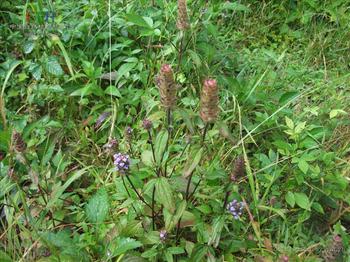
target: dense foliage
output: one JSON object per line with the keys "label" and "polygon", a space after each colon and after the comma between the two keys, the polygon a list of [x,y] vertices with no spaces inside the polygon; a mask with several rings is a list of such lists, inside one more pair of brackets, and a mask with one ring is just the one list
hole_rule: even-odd
{"label": "dense foliage", "polygon": [[269,0],[215,1],[193,0],[186,1],[142,0],[13,1],[2,0],[0,4],[0,114],[0,261],[350,261],[350,123],[349,112],[350,6],[347,0]]}

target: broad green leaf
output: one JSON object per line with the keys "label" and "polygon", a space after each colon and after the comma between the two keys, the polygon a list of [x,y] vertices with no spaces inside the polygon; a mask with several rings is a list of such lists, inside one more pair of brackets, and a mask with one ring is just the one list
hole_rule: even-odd
{"label": "broad green leaf", "polygon": [[175,208],[174,198],[173,197],[173,193],[171,189],[171,187],[167,179],[163,177],[162,177],[158,179],[157,178],[156,187],[156,196],[157,202],[158,202],[164,205],[164,207],[170,211],[170,212],[174,212]]}
{"label": "broad green leaf", "polygon": [[295,198],[295,201],[297,205],[303,209],[308,210],[310,210],[310,202],[308,196],[304,193],[296,193],[294,194]]}
{"label": "broad green leaf", "polygon": [[102,223],[105,219],[108,214],[109,208],[109,202],[108,195],[105,189],[100,189],[91,197],[86,206],[85,209],[88,220],[93,223]]}
{"label": "broad green leaf", "polygon": [[152,151],[147,150],[143,150],[145,151],[142,151],[141,155],[141,159],[143,163],[147,166],[153,166],[154,161],[153,160],[153,156]]}
{"label": "broad green leaf", "polygon": [[56,57],[55,56],[51,56],[47,58],[46,67],[47,72],[55,76],[62,76],[64,73],[61,66],[58,61]]}
{"label": "broad green leaf", "polygon": [[115,96],[117,97],[121,97],[120,91],[114,86],[110,85],[111,86],[108,86],[104,92],[105,93],[109,95]]}
{"label": "broad green leaf", "polygon": [[286,202],[292,207],[294,207],[295,203],[295,201],[294,194],[292,192],[288,192],[285,197]]}
{"label": "broad green leaf", "polygon": [[28,41],[24,44],[23,49],[25,54],[27,54],[31,53],[35,46],[35,42],[33,41]]}
{"label": "broad green leaf", "polygon": [[0,249],[0,254],[1,262],[10,262],[14,261],[8,254],[1,250]]}
{"label": "broad green leaf", "polygon": [[218,245],[219,244],[222,230],[225,223],[225,217],[226,216],[222,215],[221,216],[214,218],[211,235],[209,239],[208,245],[212,245],[216,248]]}
{"label": "broad green leaf", "polygon": [[136,63],[126,63],[122,65],[118,68],[116,80],[118,83],[120,79],[133,69],[136,65]]}
{"label": "broad green leaf", "polygon": [[186,177],[190,176],[199,163],[202,157],[203,149],[203,147],[196,152],[194,156],[189,157],[184,170],[183,172],[183,176]]}
{"label": "broad green leaf", "polygon": [[138,15],[133,13],[128,13],[130,14],[126,14],[126,20],[138,26],[147,28],[151,28],[149,18],[146,19],[149,21],[147,21],[142,17]]}
{"label": "broad green leaf", "polygon": [[298,164],[298,166],[303,173],[306,174],[309,168],[309,164],[303,159],[299,159]]}
{"label": "broad green leaf", "polygon": [[130,238],[120,237],[114,243],[111,248],[112,256],[113,257],[128,253],[128,251],[135,249],[142,246],[142,243],[134,239]]}
{"label": "broad green leaf", "polygon": [[156,161],[158,164],[161,163],[161,159],[166,147],[168,139],[168,132],[166,131],[161,131],[157,136],[155,142],[155,153]]}

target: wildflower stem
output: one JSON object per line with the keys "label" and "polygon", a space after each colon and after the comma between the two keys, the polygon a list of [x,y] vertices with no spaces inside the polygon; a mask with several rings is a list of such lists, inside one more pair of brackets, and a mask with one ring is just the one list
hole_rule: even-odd
{"label": "wildflower stem", "polygon": [[229,189],[226,193],[223,205],[223,209],[225,210],[229,196],[231,192]]}
{"label": "wildflower stem", "polygon": [[127,174],[126,177],[128,181],[132,187],[134,191],[142,202],[146,205],[152,209],[152,206],[147,203],[144,199],[139,193],[131,180]]}
{"label": "wildflower stem", "polygon": [[[126,185],[125,181],[124,176],[122,176],[122,180],[123,184],[128,196],[129,196],[130,199],[131,197],[131,195]],[[133,210],[134,208],[135,213],[137,213],[137,212],[134,206],[132,205]]]}
{"label": "wildflower stem", "polygon": [[155,214],[154,209],[155,201],[155,197],[156,189],[154,185],[152,193],[152,227],[154,231],[155,229]]}
{"label": "wildflower stem", "polygon": [[204,129],[202,137],[202,145],[204,143],[206,135],[209,125],[209,123],[206,123]]}
{"label": "wildflower stem", "polygon": [[152,137],[152,135],[149,129],[148,131],[147,129],[149,138],[149,143],[150,143],[153,157],[154,164],[156,161],[155,153]]}

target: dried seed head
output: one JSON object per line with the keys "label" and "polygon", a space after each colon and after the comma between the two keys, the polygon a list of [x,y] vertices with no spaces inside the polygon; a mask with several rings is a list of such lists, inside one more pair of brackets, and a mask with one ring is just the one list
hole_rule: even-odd
{"label": "dried seed head", "polygon": [[342,239],[339,235],[335,235],[332,239],[332,240],[322,253],[322,255],[325,261],[328,262],[336,261],[339,256],[341,256],[344,247],[343,246]]}
{"label": "dried seed head", "polygon": [[162,103],[165,108],[169,109],[175,106],[176,100],[176,90],[177,88],[174,79],[174,75],[171,67],[169,64],[165,64],[161,66],[160,72],[156,79],[157,84],[159,88],[161,100]]}
{"label": "dried seed head", "polygon": [[185,30],[189,28],[190,27],[189,22],[187,11],[187,7],[186,0],[178,0],[178,11],[177,28],[180,30]]}
{"label": "dried seed head", "polygon": [[236,179],[242,178],[245,174],[245,161],[243,157],[241,156],[239,156],[235,161],[235,163],[233,169],[231,173],[231,181],[235,182],[238,180]]}
{"label": "dried seed head", "polygon": [[147,119],[144,119],[142,124],[143,128],[147,130],[148,131],[152,129],[153,125],[151,121]]}
{"label": "dried seed head", "polygon": [[13,131],[12,136],[12,142],[11,142],[14,149],[18,152],[24,152],[26,149],[26,144],[23,139],[20,133]]}
{"label": "dried seed head", "polygon": [[217,118],[219,110],[218,105],[219,100],[218,93],[218,89],[216,80],[212,79],[208,79],[204,81],[204,82],[201,95],[201,101],[200,116],[205,123],[215,122]]}

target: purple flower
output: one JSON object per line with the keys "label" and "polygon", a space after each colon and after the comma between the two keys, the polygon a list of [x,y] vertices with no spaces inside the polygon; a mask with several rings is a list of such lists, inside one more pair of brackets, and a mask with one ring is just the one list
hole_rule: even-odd
{"label": "purple flower", "polygon": [[129,169],[130,161],[129,155],[120,153],[117,153],[113,155],[114,160],[114,164],[116,168],[117,171],[124,172],[128,170]]}
{"label": "purple flower", "polygon": [[230,202],[227,206],[227,210],[233,215],[234,219],[238,220],[242,214],[243,213],[244,203],[245,202],[238,202],[235,198],[234,200]]}
{"label": "purple flower", "polygon": [[152,123],[150,120],[146,119],[144,119],[142,124],[144,129],[148,130],[152,129],[153,124]]}
{"label": "purple flower", "polygon": [[161,230],[159,236],[161,241],[165,241],[167,237],[167,233],[166,230]]}

